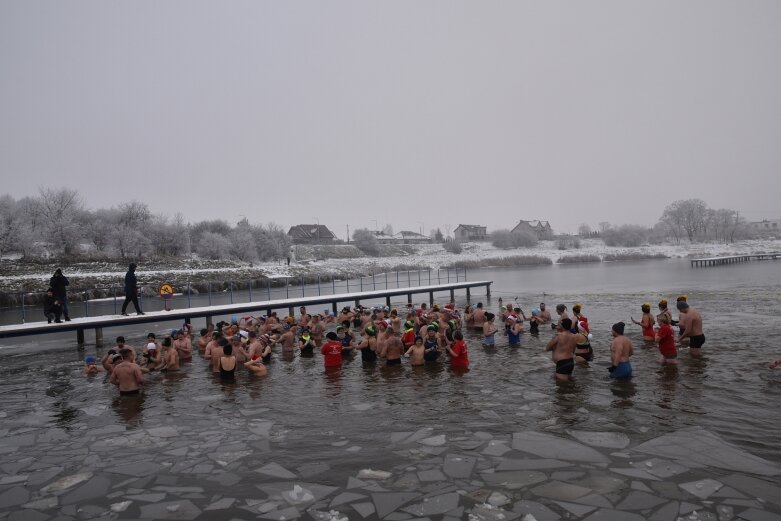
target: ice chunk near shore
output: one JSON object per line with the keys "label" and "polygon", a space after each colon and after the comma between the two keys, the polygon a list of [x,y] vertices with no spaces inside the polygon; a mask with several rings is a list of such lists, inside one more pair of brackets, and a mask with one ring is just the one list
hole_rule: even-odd
{"label": "ice chunk near shore", "polygon": [[686,483],[679,484],[679,487],[702,500],[706,499],[722,488],[723,484],[717,481],[710,479],[705,479]]}
{"label": "ice chunk near shore", "polygon": [[110,509],[112,512],[121,513],[119,512],[124,512],[132,503],[132,501],[128,500],[126,501],[119,502],[117,503],[111,504]]}
{"label": "ice chunk near shore", "polygon": [[390,472],[378,470],[368,469],[363,469],[358,473],[357,478],[360,479],[383,480],[390,478],[392,475]]}
{"label": "ice chunk near shore", "polygon": [[349,521],[348,517],[335,510],[331,510],[327,512],[325,512],[314,510],[310,510],[309,512],[312,517],[317,521]]}
{"label": "ice chunk near shore", "polygon": [[282,496],[285,500],[294,505],[297,504],[314,501],[315,498],[311,491],[305,489],[296,483],[291,490],[282,492]]}
{"label": "ice chunk near shore", "polygon": [[599,463],[610,463],[609,459],[599,452],[588,446],[549,434],[532,431],[524,431],[513,434],[512,448],[526,452],[544,458],[560,459],[568,461]]}
{"label": "ice chunk near shore", "polygon": [[90,472],[85,472],[72,475],[66,476],[42,488],[42,492],[47,493],[51,492],[56,493],[67,489],[92,478],[93,474]]}
{"label": "ice chunk near shore", "polygon": [[444,434],[430,437],[421,440],[420,439],[418,443],[428,446],[435,447],[445,445],[446,441],[446,438]]}
{"label": "ice chunk near shore", "polygon": [[704,465],[735,471],[768,476],[775,476],[781,474],[781,466],[751,454],[728,443],[717,436],[699,427],[692,427],[679,430],[650,440],[637,446],[633,450],[658,456],[680,460],[684,463],[688,461]]}
{"label": "ice chunk near shore", "polygon": [[255,470],[255,472],[269,476],[284,479],[293,479],[297,476],[277,463],[272,462],[267,464],[262,467]]}
{"label": "ice chunk near shore", "polygon": [[591,446],[598,447],[616,449],[623,449],[629,445],[630,440],[626,434],[619,432],[599,432],[587,431],[567,430],[566,432],[576,440]]}

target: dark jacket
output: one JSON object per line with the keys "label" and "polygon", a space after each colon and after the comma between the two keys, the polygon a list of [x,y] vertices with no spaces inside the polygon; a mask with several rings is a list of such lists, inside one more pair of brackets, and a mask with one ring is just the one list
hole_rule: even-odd
{"label": "dark jacket", "polygon": [[49,285],[52,289],[55,296],[61,299],[64,299],[66,295],[66,288],[69,284],[68,279],[64,275],[60,274],[51,277]]}
{"label": "dark jacket", "polygon": [[125,294],[135,294],[137,290],[137,280],[136,276],[134,272],[129,270],[125,277]]}
{"label": "dark jacket", "polygon": [[54,295],[50,296],[47,294],[44,299],[44,314],[54,313],[58,313],[61,308],[58,298]]}

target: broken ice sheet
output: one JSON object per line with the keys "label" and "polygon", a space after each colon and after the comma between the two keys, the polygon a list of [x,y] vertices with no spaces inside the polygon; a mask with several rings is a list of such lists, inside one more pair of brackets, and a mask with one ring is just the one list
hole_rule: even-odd
{"label": "broken ice sheet", "polygon": [[781,474],[781,466],[753,455],[723,440],[716,435],[698,427],[693,427],[680,430],[655,438],[637,446],[634,450],[654,455],[698,463],[713,467],[736,471],[769,476],[775,476]]}
{"label": "broken ice sheet", "polygon": [[651,459],[640,462],[631,463],[632,466],[636,468],[641,469],[653,475],[664,479],[686,472],[691,469],[671,461],[655,458]]}
{"label": "broken ice sheet", "polygon": [[47,493],[55,493],[60,492],[90,479],[92,476],[92,472],[85,472],[66,476],[42,488],[42,492]]}
{"label": "broken ice sheet", "polygon": [[616,449],[622,449],[628,446],[630,442],[629,437],[625,434],[621,432],[599,432],[589,431],[567,430],[566,432],[576,440],[591,446]]}
{"label": "broken ice sheet", "polygon": [[393,475],[389,472],[380,470],[368,469],[363,469],[358,472],[357,479],[383,480],[390,478]]}
{"label": "broken ice sheet", "polygon": [[584,518],[584,521],[646,521],[645,517],[640,515],[628,512],[606,509],[601,509]]}
{"label": "broken ice sheet", "polygon": [[458,478],[462,479],[469,478],[476,464],[476,458],[469,456],[465,456],[453,454],[447,454],[445,457],[445,461],[443,469],[445,474],[446,474],[452,478]]}
{"label": "broken ice sheet", "polygon": [[333,498],[329,505],[329,508],[333,508],[347,503],[351,503],[358,500],[364,499],[367,497],[363,494],[351,492],[343,492]]}
{"label": "broken ice sheet", "polygon": [[418,479],[422,482],[445,481],[447,478],[439,469],[435,469],[420,471],[417,473]]}
{"label": "broken ice sheet", "polygon": [[632,491],[615,507],[620,510],[644,510],[656,507],[666,502],[666,500],[646,492],[638,491]]}
{"label": "broken ice sheet", "polygon": [[398,493],[394,492],[387,493],[372,493],[372,498],[378,517],[383,518],[400,507],[410,502],[419,497],[419,494],[407,492]]}
{"label": "broken ice sheet", "polygon": [[511,450],[507,445],[505,441],[490,440],[485,448],[481,452],[483,455],[500,457]]}
{"label": "broken ice sheet", "polygon": [[295,479],[296,475],[286,469],[277,463],[271,462],[255,470],[255,472],[272,477],[283,479]]}
{"label": "broken ice sheet", "polygon": [[452,492],[425,499],[423,502],[415,504],[411,506],[403,508],[404,511],[419,517],[443,514],[452,510],[458,507],[459,499],[459,494]]}
{"label": "broken ice sheet", "polygon": [[548,478],[546,474],[535,471],[509,471],[497,472],[485,471],[481,473],[481,478],[487,483],[498,485],[513,489],[518,489],[546,481]]}
{"label": "broken ice sheet", "polygon": [[561,459],[566,461],[608,463],[610,461],[607,457],[588,446],[548,434],[531,431],[513,433],[512,449],[519,450],[545,458]]}
{"label": "broken ice sheet", "polygon": [[700,499],[704,500],[720,489],[723,485],[722,483],[711,479],[705,479],[679,484],[679,487]]}
{"label": "broken ice sheet", "polygon": [[193,503],[188,500],[181,500],[162,503],[149,504],[141,506],[140,510],[141,512],[140,517],[150,519],[165,519],[172,518],[186,520],[191,520],[201,515],[201,510],[196,507]]}
{"label": "broken ice sheet", "polygon": [[557,499],[567,501],[571,501],[591,493],[592,489],[557,481],[551,481],[531,489],[535,495],[552,499]]}
{"label": "broken ice sheet", "polygon": [[289,482],[278,482],[274,483],[262,483],[255,486],[267,494],[269,498],[276,497],[281,497],[291,504],[296,506],[321,500],[335,491],[337,487],[328,486],[315,483],[301,482],[297,483]]}

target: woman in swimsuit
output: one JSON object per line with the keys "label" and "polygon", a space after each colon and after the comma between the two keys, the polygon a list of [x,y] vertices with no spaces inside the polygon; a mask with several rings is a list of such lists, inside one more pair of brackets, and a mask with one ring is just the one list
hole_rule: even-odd
{"label": "woman in swimsuit", "polygon": [[482,327],[484,337],[483,340],[483,346],[495,346],[495,334],[497,333],[497,329],[494,323],[493,323],[495,316],[494,314],[489,312],[485,314],[485,321]]}
{"label": "woman in swimsuit", "polygon": [[576,303],[572,308],[573,316],[573,333],[577,334],[579,331],[581,323],[588,334],[590,330],[588,322],[588,318],[582,314],[582,306],[580,303]]}
{"label": "woman in swimsuit", "polygon": [[661,299],[658,304],[658,308],[660,312],[656,316],[657,323],[661,324],[661,316],[665,316],[669,319],[668,323],[673,324],[672,315],[671,311],[668,308],[668,301],[665,299]]}
{"label": "woman in swimsuit", "polygon": [[630,317],[633,322],[634,323],[641,326],[642,330],[643,339],[649,342],[653,342],[655,338],[655,332],[654,328],[655,320],[650,311],[650,304],[644,303],[641,307],[643,314],[641,321],[637,321],[632,317]]}
{"label": "woman in swimsuit", "polygon": [[593,349],[590,343],[592,336],[588,331],[584,322],[578,322],[577,327],[578,331],[575,335],[576,339],[575,358],[577,363],[587,365],[587,363],[593,361]]}
{"label": "woman in swimsuit", "polygon": [[228,344],[223,347],[223,356],[220,357],[218,364],[220,380],[225,381],[235,381],[235,371],[237,362],[235,357],[232,354],[232,345]]}

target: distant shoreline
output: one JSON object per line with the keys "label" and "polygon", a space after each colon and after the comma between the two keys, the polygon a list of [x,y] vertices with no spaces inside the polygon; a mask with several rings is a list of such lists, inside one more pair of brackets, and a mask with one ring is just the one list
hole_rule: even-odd
{"label": "distant shoreline", "polygon": [[[607,247],[598,239],[583,239],[579,249],[558,250],[555,241],[542,241],[533,248],[498,249],[487,243],[464,243],[462,254],[447,253],[441,244],[415,246],[414,253],[408,253],[409,249],[377,257],[359,256],[310,260],[300,264],[293,259],[289,267],[286,262],[248,263],[195,259],[137,260],[139,282],[151,289],[163,282],[171,282],[179,289],[190,283],[196,284],[264,279],[271,279],[281,285],[287,280],[294,284],[303,277],[308,283],[319,278],[327,281],[394,271],[502,267],[620,261],[672,258],[687,258],[781,251],[781,239],[742,241],[730,244],[709,243],[652,245],[630,248]],[[5,293],[45,291],[49,279],[56,268],[61,267],[71,282],[71,290],[99,288],[121,288],[126,267],[126,262],[108,261],[77,262],[69,264],[42,261],[26,262],[19,259],[3,259],[0,263],[1,280],[0,291]],[[317,247],[301,246],[300,252],[305,259],[317,259]],[[96,294],[89,298],[99,298],[106,295]]]}

